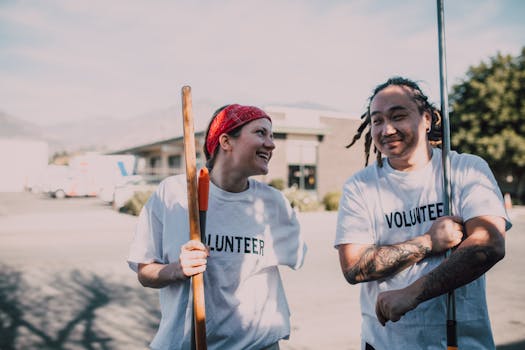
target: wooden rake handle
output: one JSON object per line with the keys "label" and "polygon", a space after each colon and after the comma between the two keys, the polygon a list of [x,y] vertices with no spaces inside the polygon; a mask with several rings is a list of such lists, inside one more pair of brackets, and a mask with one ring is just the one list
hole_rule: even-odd
{"label": "wooden rake handle", "polygon": [[[186,170],[188,205],[190,236],[190,240],[201,240],[201,236],[199,220],[198,192],[197,187],[196,159],[194,127],[192,111],[191,90],[189,86],[183,86],[182,91],[183,125],[184,133],[184,146]],[[207,350],[206,336],[204,286],[203,273],[199,274],[192,276],[193,301],[195,336],[195,344],[197,350]]]}

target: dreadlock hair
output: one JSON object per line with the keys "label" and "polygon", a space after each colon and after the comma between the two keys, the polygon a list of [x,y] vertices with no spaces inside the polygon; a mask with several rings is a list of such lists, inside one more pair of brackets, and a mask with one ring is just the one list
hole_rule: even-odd
{"label": "dreadlock hair", "polygon": [[[392,85],[406,87],[411,91],[411,97],[418,107],[418,110],[421,115],[425,111],[430,114],[432,119],[430,131],[428,133],[428,138],[432,147],[440,147],[442,142],[442,133],[441,114],[439,110],[435,105],[431,103],[416,82],[402,77],[397,76],[389,79],[384,83],[379,85],[374,89],[373,94],[369,97],[366,112],[362,114],[360,118],[362,121],[350,144],[345,147],[349,148],[353,145],[361,138],[362,134],[366,131],[364,140],[365,156],[365,166],[369,165],[370,149],[372,144],[371,127],[370,105],[374,97],[382,90]],[[382,155],[375,145],[373,151],[376,155],[376,160],[379,167],[383,166]]]}

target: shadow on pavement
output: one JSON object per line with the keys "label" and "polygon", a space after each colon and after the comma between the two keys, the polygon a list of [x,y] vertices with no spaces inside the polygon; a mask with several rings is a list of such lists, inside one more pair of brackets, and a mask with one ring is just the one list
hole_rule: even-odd
{"label": "shadow on pavement", "polygon": [[497,346],[497,350],[521,350],[525,349],[525,340],[522,340],[520,341],[508,344],[502,345]]}
{"label": "shadow on pavement", "polygon": [[144,349],[156,330],[160,319],[157,294],[139,286],[135,288],[111,281],[111,276],[105,276],[74,270],[46,278],[46,283],[36,284],[21,272],[9,266],[0,265],[1,270],[0,279],[0,350],[27,349]]}
{"label": "shadow on pavement", "polygon": [[[53,350],[64,349],[115,350],[119,349],[134,350],[145,349],[155,333],[160,319],[157,291],[136,285],[132,286],[115,280],[114,276],[77,270],[68,270],[51,275],[28,273],[0,263],[0,350]],[[517,342],[497,346],[497,350],[518,350],[525,349],[525,339]]]}

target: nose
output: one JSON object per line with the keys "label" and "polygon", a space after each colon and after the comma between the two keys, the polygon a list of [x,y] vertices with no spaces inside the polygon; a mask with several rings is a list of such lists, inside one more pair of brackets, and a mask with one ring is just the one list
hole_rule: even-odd
{"label": "nose", "polygon": [[274,141],[272,136],[269,136],[265,138],[264,146],[267,148],[271,149],[271,150],[275,149],[275,146]]}
{"label": "nose", "polygon": [[385,121],[382,126],[381,134],[385,136],[395,134],[396,132],[396,130],[394,126],[389,121]]}

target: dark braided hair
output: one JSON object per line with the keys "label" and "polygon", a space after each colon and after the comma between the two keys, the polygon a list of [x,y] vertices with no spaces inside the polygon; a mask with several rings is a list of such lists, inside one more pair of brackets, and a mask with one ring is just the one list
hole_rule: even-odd
{"label": "dark braided hair", "polygon": [[[365,113],[362,114],[360,118],[362,122],[352,140],[345,148],[349,148],[357,142],[366,130],[364,142],[365,152],[365,167],[369,164],[370,150],[372,143],[371,128],[370,105],[374,97],[382,90],[392,85],[406,87],[412,92],[412,98],[418,107],[419,113],[427,112],[432,116],[431,128],[428,137],[430,144],[434,147],[440,146],[442,141],[442,136],[441,113],[428,99],[428,98],[422,91],[416,82],[402,77],[392,77],[384,83],[377,86],[368,100],[368,105]],[[382,153],[374,146],[374,151],[378,165],[382,168]]]}
{"label": "dark braided hair", "polygon": [[211,119],[206,130],[204,141],[203,149],[206,160],[206,167],[211,170],[213,168],[215,157],[218,151],[218,146],[213,155],[208,152],[207,145],[208,136],[210,131],[210,129],[212,124],[217,115],[224,109],[230,105],[224,105],[216,110],[213,114]]}

